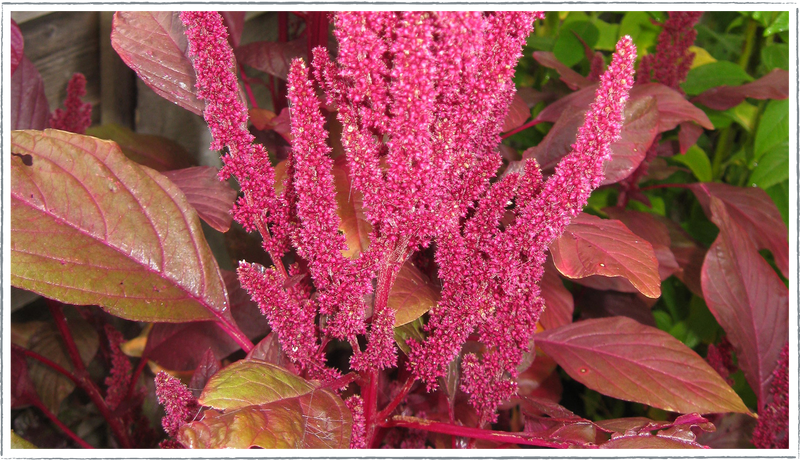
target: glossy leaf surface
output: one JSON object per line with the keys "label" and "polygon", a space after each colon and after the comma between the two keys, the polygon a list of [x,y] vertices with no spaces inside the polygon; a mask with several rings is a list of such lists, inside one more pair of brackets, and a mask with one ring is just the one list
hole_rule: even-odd
{"label": "glossy leaf surface", "polygon": [[619,221],[602,219],[584,213],[577,216],[566,229],[563,235],[553,242],[550,248],[554,263],[560,273],[569,278],[583,278],[593,275],[599,275],[609,277],[623,277],[644,295],[653,298],[660,297],[660,278],[658,272],[658,261],[650,243],[635,235]]}
{"label": "glossy leaf surface", "polygon": [[230,318],[225,287],[215,260],[205,240],[196,214],[178,188],[158,173],[129,161],[114,143],[59,131],[49,130],[42,132],[25,131],[12,133],[11,144],[14,152],[31,157],[30,165],[26,165],[22,158],[12,157],[11,181],[12,284],[64,302],[79,305],[99,305],[111,313],[130,320],[175,322]]}
{"label": "glossy leaf surface", "polygon": [[198,115],[202,115],[205,103],[197,98],[195,91],[196,76],[190,59],[187,55],[188,43],[185,34],[185,29],[179,17],[179,12],[161,11],[119,11],[114,14],[111,36],[111,45],[126,64],[138,75],[140,79],[162,97]]}
{"label": "glossy leaf surface", "polygon": [[711,218],[720,229],[719,235],[707,253],[702,273],[702,288],[707,305],[725,331],[737,354],[739,367],[743,370],[748,382],[756,393],[760,404],[765,403],[770,383],[782,348],[788,339],[789,294],[788,289],[769,265],[757,251],[753,243],[722,201],[712,196],[710,204]]}
{"label": "glossy leaf surface", "polygon": [[402,326],[415,320],[435,306],[440,297],[439,293],[434,284],[410,262],[406,262],[400,270],[389,294],[388,306],[396,311],[394,327]]}
{"label": "glossy leaf surface", "polygon": [[581,321],[535,335],[536,344],[551,357],[572,377],[595,391],[619,399],[638,402],[666,410],[685,413],[696,412],[700,413],[749,412],[739,397],[709,365],[693,351],[667,333],[654,328],[642,325],[629,318],[619,317]]}

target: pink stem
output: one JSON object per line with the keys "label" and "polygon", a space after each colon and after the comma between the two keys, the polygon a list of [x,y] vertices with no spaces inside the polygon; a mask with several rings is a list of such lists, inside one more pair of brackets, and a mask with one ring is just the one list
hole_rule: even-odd
{"label": "pink stem", "polygon": [[403,401],[410,391],[413,386],[415,382],[414,376],[409,376],[405,382],[405,383],[396,397],[378,414],[377,419],[378,423],[387,419],[394,409]]}
{"label": "pink stem", "polygon": [[31,403],[41,411],[67,435],[77,443],[77,444],[86,449],[91,449],[95,448],[82,439],[64,424],[37,398],[31,398]]}
{"label": "pink stem", "polygon": [[508,132],[501,135],[501,139],[505,139],[515,134],[528,128],[537,125],[543,121],[534,119],[529,122],[522,125]]}
{"label": "pink stem", "polygon": [[132,377],[127,394],[127,398],[132,398],[137,383],[140,376],[144,368],[148,361],[147,356],[143,354],[142,355],[139,362],[132,376]]}
{"label": "pink stem", "polygon": [[399,427],[422,430],[426,431],[485,440],[497,443],[505,443],[520,444],[544,447],[559,448],[567,448],[571,444],[563,442],[557,442],[540,439],[525,433],[514,433],[467,427],[432,421],[414,417],[399,416],[395,416],[390,420],[380,425],[383,427]]}
{"label": "pink stem", "polygon": [[11,343],[12,350],[17,351],[49,367],[53,370],[63,375],[71,380],[75,384],[80,386],[80,381],[75,375],[58,364],[39,354],[18,345]]}
{"label": "pink stem", "polygon": [[248,97],[253,108],[259,108],[259,107],[256,101],[250,85],[250,81],[249,77],[245,74],[244,64],[239,63],[240,72],[242,80],[244,84],[245,90]]}

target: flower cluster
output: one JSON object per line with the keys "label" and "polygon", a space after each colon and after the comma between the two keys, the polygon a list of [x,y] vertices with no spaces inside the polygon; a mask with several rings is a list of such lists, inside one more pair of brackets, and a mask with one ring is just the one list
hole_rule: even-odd
{"label": "flower cluster", "polygon": [[160,371],[156,376],[155,381],[155,389],[158,402],[164,407],[166,414],[162,419],[162,425],[167,434],[172,437],[176,436],[180,427],[189,421],[194,417],[198,404],[191,391],[176,378],[171,376],[164,371]]}
{"label": "flower cluster", "polygon": [[120,345],[124,340],[123,335],[111,326],[107,324],[105,327],[106,334],[109,340],[109,345],[111,352],[112,366],[110,375],[106,377],[105,382],[108,388],[105,400],[110,409],[116,409],[121,402],[127,398],[131,375],[132,370],[130,360],[121,350]]}
{"label": "flower cluster", "polygon": [[764,405],[758,413],[759,417],[757,425],[753,433],[752,443],[755,447],[765,449],[772,449],[776,448],[785,449],[789,448],[789,375],[788,371],[789,359],[789,348],[788,343],[782,349],[773,377],[770,392],[771,401]]}
{"label": "flower cluster", "polygon": [[669,12],[669,17],[662,25],[662,31],[659,36],[655,54],[643,56],[640,66],[640,82],[646,82],[650,80],[663,84],[678,91],[682,91],[678,85],[685,80],[694,59],[694,53],[689,51],[697,35],[694,26],[702,16],[702,12]]}
{"label": "flower cluster", "polygon": [[227,31],[219,14],[215,12],[182,12],[180,17],[186,28],[186,35],[196,75],[197,98],[207,101],[203,114],[213,137],[211,148],[217,150],[227,148],[228,154],[223,158],[224,166],[220,172],[222,181],[234,175],[244,193],[236,203],[233,213],[235,219],[249,231],[258,230],[262,235],[264,248],[274,258],[280,258],[288,247],[289,221],[286,196],[277,196],[274,188],[275,174],[267,153],[262,145],[253,143],[254,137],[247,129],[248,109],[240,97],[236,75],[233,70],[235,65],[233,52],[227,41]]}
{"label": "flower cluster", "polygon": [[86,87],[87,81],[83,74],[79,73],[75,73],[69,81],[67,88],[67,95],[64,105],[64,109],[59,108],[55,110],[50,119],[50,127],[79,134],[84,134],[91,123],[92,104],[83,102],[81,98],[86,95]]}
{"label": "flower cluster", "polygon": [[[412,371],[432,388],[436,386],[436,377],[443,377],[447,364],[456,357],[463,343],[476,327],[485,349],[480,358],[474,354],[467,354],[462,361],[462,388],[471,395],[471,402],[481,412],[484,421],[493,420],[495,408],[516,391],[515,377],[524,352],[528,351],[531,338],[543,306],[538,285],[549,244],[562,233],[569,222],[585,205],[592,190],[599,185],[603,177],[603,164],[610,156],[609,146],[619,138],[624,106],[633,82],[633,67],[637,53],[629,36],[619,41],[611,63],[601,78],[595,101],[588,112],[571,152],[557,166],[554,174],[545,183],[534,160],[525,164],[524,175],[510,173],[494,184],[480,201],[474,214],[462,227],[450,226],[447,233],[439,238],[436,257],[443,283],[442,301],[433,311],[427,327],[430,336],[423,344],[413,344],[409,358]],[[513,222],[501,228],[501,220],[512,205]]]}

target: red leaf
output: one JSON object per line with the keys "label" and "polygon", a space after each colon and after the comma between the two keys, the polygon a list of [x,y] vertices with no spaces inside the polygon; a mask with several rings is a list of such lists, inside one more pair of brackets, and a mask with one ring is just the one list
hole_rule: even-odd
{"label": "red leaf", "polygon": [[278,340],[277,334],[270,333],[262,340],[247,354],[246,359],[257,360],[264,361],[276,365],[296,374],[298,373],[294,365],[283,350]]}
{"label": "red leaf", "polygon": [[768,99],[782,100],[789,97],[789,72],[783,69],[774,69],[773,71],[755,81],[738,86],[729,87],[725,85],[710,89],[693,98],[691,102],[702,104],[712,109],[723,111],[739,105],[747,98],[763,100]]}
{"label": "red leaf", "polygon": [[544,274],[540,283],[541,295],[545,302],[546,307],[540,318],[540,324],[546,329],[551,329],[571,323],[573,319],[574,303],[572,294],[564,286],[558,273],[550,258],[549,257],[545,265]]}
{"label": "red leaf", "polygon": [[[647,150],[654,140],[658,123],[657,107],[654,99],[648,97],[629,102],[625,109],[625,117],[620,140],[611,145],[611,160],[604,164],[604,185],[615,183],[627,177],[637,168],[644,158]],[[536,146],[528,149],[523,153],[524,158],[534,157],[544,171],[554,168],[558,161],[570,152],[572,144],[576,141],[578,129],[584,122],[585,109],[568,106],[542,141]]]}
{"label": "red leaf", "polygon": [[23,353],[17,351],[12,348],[11,353],[11,369],[10,376],[11,390],[10,397],[11,395],[10,408],[19,408],[31,404],[32,396],[37,399],[36,392],[28,372],[27,362]]}
{"label": "red leaf", "polygon": [[228,183],[219,180],[216,168],[205,166],[200,166],[182,169],[162,173],[181,189],[188,201],[195,209],[200,217],[213,228],[221,232],[225,232],[229,230],[232,220],[230,211],[238,194]]}
{"label": "red leaf", "polygon": [[634,234],[619,221],[602,219],[583,213],[577,216],[550,248],[554,263],[561,273],[569,278],[583,278],[593,275],[600,275],[610,277],[624,277],[638,290],[648,297],[655,298],[660,297],[660,279],[658,275],[658,262],[650,244]]}
{"label": "red leaf", "polygon": [[[707,129],[714,129],[713,125],[704,112],[686,100],[682,94],[670,88],[658,83],[648,83],[632,87],[628,104],[632,104],[635,100],[650,96],[656,99],[659,114],[658,119],[659,124],[658,132],[668,131],[675,128],[680,123],[686,121],[693,121]],[[581,109],[586,110],[593,101],[597,85],[592,85],[575,92],[560,99],[546,107],[534,120],[541,122],[556,122],[565,109],[570,106]]]}
{"label": "red leaf", "polygon": [[658,435],[654,436],[650,435],[634,435],[630,436],[622,436],[614,438],[600,446],[601,449],[705,449],[706,447],[693,441],[686,440],[682,438],[664,436]]}
{"label": "red leaf", "polygon": [[533,52],[533,58],[540,64],[545,67],[552,68],[558,72],[562,81],[573,90],[584,88],[595,84],[593,82],[559,61],[552,52],[538,51]]}
{"label": "red leaf", "polygon": [[23,60],[24,38],[17,23],[12,18],[11,22],[10,37],[10,54],[11,68],[10,75],[13,75],[16,70]]}
{"label": "red leaf", "polygon": [[161,11],[147,12],[137,11],[135,12],[116,12],[113,19],[111,37],[111,44],[125,63],[151,88],[159,95],[198,115],[202,115],[206,103],[196,98],[195,87],[196,76],[190,59],[186,54],[188,45],[184,27],[177,12]]}
{"label": "red leaf", "polygon": [[291,61],[295,58],[301,57],[308,63],[306,40],[305,37],[288,42],[278,42],[262,41],[250,43],[238,47],[235,51],[236,58],[241,62],[251,67],[282,79],[286,80]]}
{"label": "red leaf", "polygon": [[243,12],[219,12],[228,31],[228,41],[232,49],[234,49],[238,47],[241,40],[245,22],[246,12],[242,11]]}
{"label": "red leaf", "polygon": [[208,348],[201,358],[200,363],[195,370],[192,376],[189,386],[195,398],[199,397],[208,380],[221,369],[221,365],[214,355],[213,351]]}
{"label": "red leaf", "polygon": [[737,354],[739,366],[758,397],[759,405],[765,405],[770,383],[782,348],[788,339],[788,289],[769,265],[761,256],[740,222],[720,199],[712,196],[710,200],[711,219],[720,229],[719,235],[707,253],[702,272],[702,285],[707,305],[725,331]]}
{"label": "red leaf", "polygon": [[709,365],[693,351],[667,333],[654,328],[642,325],[631,319],[618,317],[582,321],[535,335],[536,344],[559,364],[571,377],[596,391],[615,398],[642,403],[665,410],[686,413],[695,412],[699,413],[750,412],[739,397]]}
{"label": "red leaf", "polygon": [[610,207],[604,209],[610,218],[619,220],[635,234],[651,243],[655,254],[659,264],[659,276],[662,281],[678,271],[680,267],[670,248],[671,241],[667,227],[653,214],[626,209],[618,207]]}
{"label": "red leaf", "polygon": [[656,323],[651,311],[651,305],[644,300],[650,300],[638,293],[618,292],[614,290],[599,290],[589,288],[581,290],[579,305],[582,319],[617,317],[628,317],[644,325],[655,327]]}
{"label": "red leaf", "polygon": [[691,146],[695,145],[698,139],[704,132],[702,127],[692,122],[682,122],[680,125],[680,129],[678,135],[680,150],[680,154],[685,154]]}
{"label": "red leaf", "polygon": [[10,130],[33,129],[41,130],[47,128],[50,116],[49,108],[44,89],[43,80],[37,69],[27,58],[23,56],[21,62],[11,78],[10,89],[11,108],[10,125]]}
{"label": "red leaf", "polygon": [[746,449],[754,447],[750,441],[752,437],[752,433],[757,421],[751,417],[741,414],[732,413],[724,415],[715,421],[716,427],[716,431],[711,433],[701,433],[698,437],[698,442],[713,449]]}
{"label": "red leaf", "polygon": [[753,187],[744,188],[721,183],[695,183],[690,186],[708,217],[711,218],[709,197],[716,197],[724,203],[732,219],[737,222],[748,235],[758,249],[768,249],[773,255],[776,265],[785,277],[789,277],[788,231],[775,204],[766,192],[759,188]]}
{"label": "red leaf", "polygon": [[520,126],[529,118],[531,113],[526,102],[519,95],[515,94],[512,102],[509,107],[502,130],[504,132],[510,131]]}

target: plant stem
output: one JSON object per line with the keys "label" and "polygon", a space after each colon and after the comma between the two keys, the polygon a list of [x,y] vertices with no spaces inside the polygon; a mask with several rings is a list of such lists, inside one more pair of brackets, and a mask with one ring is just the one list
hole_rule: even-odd
{"label": "plant stem", "polygon": [[58,364],[39,354],[13,343],[11,345],[12,350],[17,351],[39,362],[70,379],[74,383],[80,387],[80,380],[71,372]]}
{"label": "plant stem", "polygon": [[381,424],[382,427],[399,427],[422,430],[462,437],[486,440],[500,444],[504,443],[521,444],[543,447],[562,448],[570,447],[570,443],[562,442],[558,442],[537,438],[526,433],[514,433],[474,428],[427,420],[415,417],[395,416],[392,419]]}
{"label": "plant stem", "polygon": [[254,344],[250,340],[238,327],[235,323],[231,323],[221,318],[217,325],[224,331],[248,354],[254,347]]}
{"label": "plant stem", "polygon": [[752,19],[748,19],[748,21],[745,32],[745,44],[744,42],[742,53],[738,62],[740,67],[747,72],[749,62],[755,47],[756,36],[756,32],[758,28],[758,23]]}
{"label": "plant stem", "polygon": [[92,381],[86,369],[68,326],[63,312],[62,305],[55,301],[48,301],[48,306],[55,320],[56,325],[61,333],[68,352],[73,362],[75,383],[85,391],[107,422],[114,434],[117,440],[123,448],[132,448],[133,446],[128,436],[127,432],[120,419],[114,416],[105,401],[94,381]]}
{"label": "plant stem", "polygon": [[143,354],[142,355],[139,362],[132,376],[127,394],[127,398],[132,398],[136,385],[141,374],[144,368],[148,361],[147,356]]}
{"label": "plant stem", "polygon": [[83,448],[87,449],[91,449],[95,448],[82,439],[57,418],[38,398],[31,398],[30,402],[45,415],[67,435],[74,441]]}
{"label": "plant stem", "polygon": [[501,135],[501,139],[505,139],[513,135],[526,129],[536,125],[542,122],[542,121],[534,119],[508,132]]}
{"label": "plant stem", "polygon": [[248,96],[250,103],[253,108],[257,108],[259,107],[257,103],[251,88],[250,83],[250,78],[246,75],[244,65],[241,63],[239,63],[239,67],[242,80],[243,81],[246,93]]}
{"label": "plant stem", "polygon": [[351,372],[333,381],[327,383],[319,387],[319,389],[337,389],[343,388],[347,386],[358,378],[358,374],[354,372]]}
{"label": "plant stem", "polygon": [[720,133],[712,160],[712,180],[717,180],[721,178],[722,174],[722,165],[724,160],[730,152],[735,133],[732,126],[727,127],[722,129]]}
{"label": "plant stem", "polygon": [[387,419],[394,409],[403,401],[410,391],[415,381],[414,377],[411,374],[406,380],[403,386],[399,392],[391,402],[377,415],[376,420],[380,423]]}

